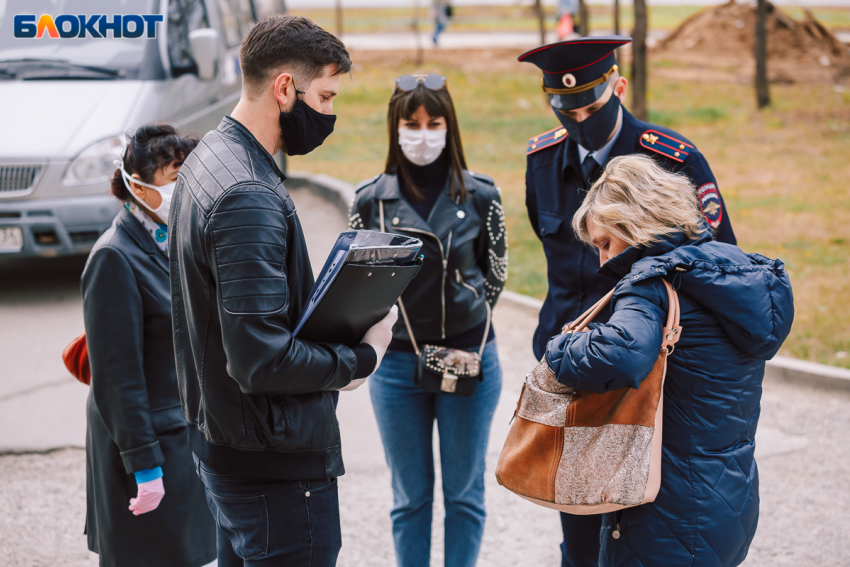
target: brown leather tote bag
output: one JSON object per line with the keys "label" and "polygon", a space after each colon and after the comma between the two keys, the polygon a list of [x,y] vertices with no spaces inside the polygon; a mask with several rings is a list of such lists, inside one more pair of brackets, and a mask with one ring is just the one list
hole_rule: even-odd
{"label": "brown leather tote bag", "polygon": [[[496,472],[498,482],[516,494],[536,504],[571,514],[601,514],[654,501],[660,487],[663,393],[667,359],[680,335],[678,295],[669,283],[664,279],[670,306],[661,349],[653,369],[637,389],[625,388],[601,394],[577,390],[559,383],[545,360],[541,361],[526,378],[511,428],[500,457]],[[613,296],[613,290],[579,318],[565,327],[563,333],[585,332],[587,326]]]}

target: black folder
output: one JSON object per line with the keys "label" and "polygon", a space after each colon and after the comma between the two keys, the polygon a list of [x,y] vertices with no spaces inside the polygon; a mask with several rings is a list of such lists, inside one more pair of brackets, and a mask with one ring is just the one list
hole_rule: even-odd
{"label": "black folder", "polygon": [[296,338],[317,342],[339,343],[354,347],[360,343],[367,330],[385,316],[421,267],[423,258],[419,253],[422,243],[419,239],[393,234],[370,231],[344,231],[339,237],[314,286],[304,312],[295,331]]}

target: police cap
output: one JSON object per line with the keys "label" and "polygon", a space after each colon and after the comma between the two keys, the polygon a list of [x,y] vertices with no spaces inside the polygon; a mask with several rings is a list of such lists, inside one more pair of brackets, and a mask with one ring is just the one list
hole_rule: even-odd
{"label": "police cap", "polygon": [[617,69],[614,50],[631,42],[631,38],[614,35],[595,37],[586,37],[545,45],[531,50],[519,56],[518,61],[532,63],[543,71],[543,90],[547,93],[550,103],[555,109],[570,110],[586,106],[596,101],[605,91],[609,79]]}

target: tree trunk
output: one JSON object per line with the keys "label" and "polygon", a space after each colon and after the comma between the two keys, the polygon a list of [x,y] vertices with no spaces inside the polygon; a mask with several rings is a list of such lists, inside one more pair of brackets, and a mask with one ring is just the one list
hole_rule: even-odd
{"label": "tree trunk", "polygon": [[539,26],[540,40],[540,44],[542,45],[546,43],[545,13],[542,4],[542,0],[535,0],[534,8],[538,19]]}
{"label": "tree trunk", "polygon": [[579,27],[578,32],[580,36],[585,37],[589,35],[589,15],[587,6],[584,0],[579,0]]}
{"label": "tree trunk", "polygon": [[766,27],[767,7],[767,0],[758,0],[755,34],[755,50],[756,70],[755,83],[758,109],[762,109],[770,105],[770,100],[767,73],[767,31]]}
{"label": "tree trunk", "polygon": [[336,0],[336,37],[342,37],[343,33],[343,17],[342,0]]}
{"label": "tree trunk", "polygon": [[613,19],[614,27],[614,35],[620,35],[620,5],[619,0],[614,0],[614,15]]}
{"label": "tree trunk", "polygon": [[632,32],[632,84],[631,88],[632,94],[632,112],[639,120],[647,120],[646,96],[647,90],[647,48],[646,44],[647,26],[647,12],[645,0],[634,0],[634,28]]}

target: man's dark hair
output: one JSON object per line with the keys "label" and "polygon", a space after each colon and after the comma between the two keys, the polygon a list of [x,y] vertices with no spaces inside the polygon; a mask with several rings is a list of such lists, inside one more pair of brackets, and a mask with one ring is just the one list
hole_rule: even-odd
{"label": "man's dark hair", "polygon": [[288,15],[275,15],[267,18],[255,25],[242,42],[239,55],[244,84],[250,94],[257,94],[262,86],[271,78],[284,70],[294,74],[299,89],[304,90],[308,84],[321,75],[324,68],[330,65],[336,65],[335,75],[349,73],[352,65],[349,54],[344,45],[339,39],[304,17]]}

